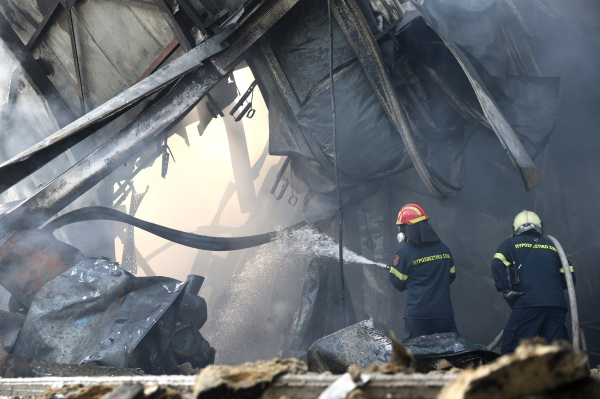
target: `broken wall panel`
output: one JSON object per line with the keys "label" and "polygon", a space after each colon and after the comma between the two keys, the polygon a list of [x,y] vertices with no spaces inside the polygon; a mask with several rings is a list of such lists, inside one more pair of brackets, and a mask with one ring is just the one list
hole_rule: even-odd
{"label": "broken wall panel", "polygon": [[28,43],[31,38],[34,34],[38,25],[43,19],[43,14],[34,0],[29,0],[16,1],[12,0],[5,0],[0,5],[0,11],[7,20],[10,21],[13,28],[23,43]]}

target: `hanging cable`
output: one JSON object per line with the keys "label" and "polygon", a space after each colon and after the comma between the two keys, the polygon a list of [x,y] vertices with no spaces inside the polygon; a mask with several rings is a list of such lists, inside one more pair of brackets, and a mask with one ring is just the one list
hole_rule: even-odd
{"label": "hanging cable", "polygon": [[293,182],[293,174],[291,166],[290,168],[290,180],[291,192],[291,196],[288,201],[289,205],[294,206],[296,205],[298,201],[298,197],[294,195]]}
{"label": "hanging cable", "polygon": [[341,279],[341,299],[342,305],[344,329],[347,325],[346,305],[345,296],[345,288],[343,253],[343,207],[340,190],[338,174],[337,153],[336,117],[336,112],[334,94],[333,61],[333,36],[332,15],[331,0],[327,0],[328,8],[329,29],[330,43],[330,55],[329,64],[330,86],[332,108],[333,126],[333,154],[335,181],[337,191],[339,211],[339,255]]}

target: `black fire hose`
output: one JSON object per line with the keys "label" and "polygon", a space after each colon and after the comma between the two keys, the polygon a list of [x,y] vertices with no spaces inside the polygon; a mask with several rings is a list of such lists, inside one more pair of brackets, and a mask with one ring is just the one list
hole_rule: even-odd
{"label": "black fire hose", "polygon": [[[554,245],[559,255],[563,268],[567,285],[567,288],[571,313],[573,342],[573,347],[576,351],[580,349],[580,331],[578,317],[578,310],[573,280],[571,274],[570,266],[563,249],[557,239],[549,235],[548,238]],[[499,335],[495,338],[493,342],[488,345],[485,349],[492,350],[498,346],[502,341],[504,330],[502,330]]]}
{"label": "black fire hose", "polygon": [[254,247],[268,243],[278,236],[301,228],[307,225],[306,220],[284,229],[272,232],[257,235],[242,237],[215,237],[199,235],[169,228],[139,219],[119,211],[105,207],[93,206],[79,209],[65,214],[53,220],[41,229],[51,233],[55,230],[69,224],[86,221],[97,220],[111,220],[126,223],[178,244],[197,249],[213,251],[227,251],[244,249]]}

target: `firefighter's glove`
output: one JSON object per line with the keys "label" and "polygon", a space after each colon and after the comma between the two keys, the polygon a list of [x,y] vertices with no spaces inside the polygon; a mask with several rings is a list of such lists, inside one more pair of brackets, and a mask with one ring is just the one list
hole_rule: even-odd
{"label": "firefighter's glove", "polygon": [[509,291],[507,293],[506,291],[502,297],[502,299],[506,300],[507,304],[512,308],[516,301],[519,297],[525,294],[525,292],[521,292]]}

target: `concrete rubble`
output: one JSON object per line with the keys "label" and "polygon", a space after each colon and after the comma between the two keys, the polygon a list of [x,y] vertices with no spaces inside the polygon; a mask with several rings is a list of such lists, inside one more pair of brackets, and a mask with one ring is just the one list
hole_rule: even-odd
{"label": "concrete rubble", "polygon": [[587,354],[574,350],[567,342],[559,342],[549,346],[541,339],[523,342],[517,349],[514,354],[503,356],[494,362],[473,370],[467,370],[460,374],[455,381],[444,389],[438,398],[443,399],[514,398],[524,395],[537,394],[570,384],[590,376]]}
{"label": "concrete rubble", "polygon": [[277,359],[233,366],[215,365],[206,366],[197,376],[155,376],[0,379],[0,396],[72,399],[130,399],[187,398],[191,399],[224,398],[300,399],[305,398],[337,399],[348,398],[436,398],[440,399],[469,398],[513,398],[525,396],[536,398],[593,398],[600,394],[600,379],[597,368],[590,374],[586,355],[574,350],[566,343],[547,345],[538,341],[523,343],[513,355],[505,356],[474,370],[462,370],[458,375],[455,368],[445,372],[436,371],[424,374],[413,372],[408,365],[413,363],[407,351],[399,346],[392,362],[364,370],[354,366],[342,375],[309,372],[306,364],[296,359]]}

